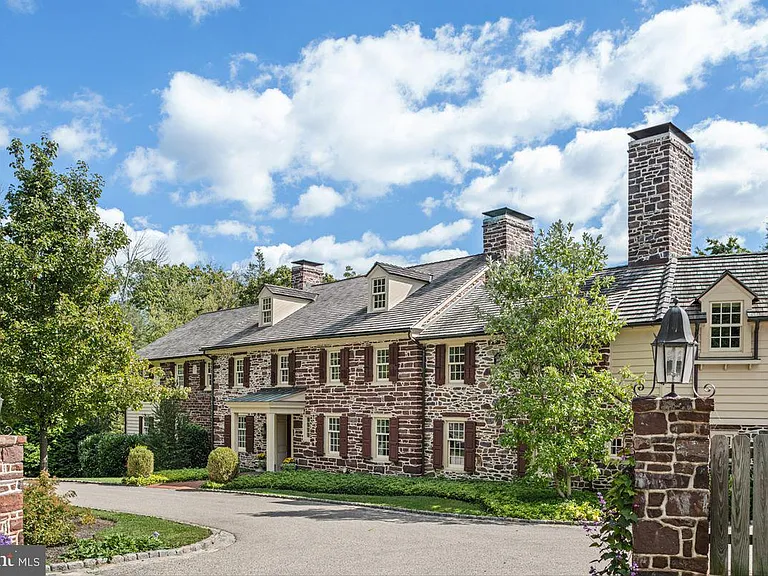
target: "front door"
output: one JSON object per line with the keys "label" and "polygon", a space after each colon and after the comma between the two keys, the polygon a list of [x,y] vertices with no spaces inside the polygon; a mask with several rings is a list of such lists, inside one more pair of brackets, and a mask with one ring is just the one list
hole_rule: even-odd
{"label": "front door", "polygon": [[291,417],[288,415],[279,414],[276,418],[276,423],[277,449],[276,456],[277,456],[275,464],[276,470],[281,470],[283,459],[290,455],[290,429]]}

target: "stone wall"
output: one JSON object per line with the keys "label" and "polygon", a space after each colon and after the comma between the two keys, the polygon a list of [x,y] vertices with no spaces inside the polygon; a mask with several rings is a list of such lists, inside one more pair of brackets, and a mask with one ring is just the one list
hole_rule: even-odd
{"label": "stone wall", "polygon": [[22,491],[23,477],[23,446],[26,442],[25,436],[0,435],[0,533],[10,536],[12,544],[23,544],[23,495]]}
{"label": "stone wall", "polygon": [[486,213],[483,223],[483,245],[484,253],[495,258],[504,258],[517,255],[521,253],[532,249],[534,238],[534,229],[531,223],[531,218],[507,209],[500,209]]}
{"label": "stone wall", "polygon": [[708,519],[710,499],[709,482],[710,416],[714,406],[714,401],[689,398],[654,398],[633,400],[634,430],[635,482],[637,490],[635,505],[639,520],[634,527],[633,557],[641,574],[666,575],[684,575],[707,574],[709,565],[709,523]]}

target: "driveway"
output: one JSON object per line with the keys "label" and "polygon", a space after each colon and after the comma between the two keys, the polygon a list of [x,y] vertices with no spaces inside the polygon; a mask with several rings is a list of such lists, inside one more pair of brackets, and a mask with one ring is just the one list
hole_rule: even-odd
{"label": "driveway", "polygon": [[101,572],[110,576],[147,575],[206,575],[305,574],[341,575],[402,574],[584,575],[595,553],[582,529],[576,526],[529,525],[487,520],[475,521],[392,512],[354,506],[233,494],[178,491],[69,483],[60,483],[61,490],[76,490],[77,496],[72,500],[76,505],[149,515],[210,526],[233,533],[237,540],[226,548],[103,568]]}

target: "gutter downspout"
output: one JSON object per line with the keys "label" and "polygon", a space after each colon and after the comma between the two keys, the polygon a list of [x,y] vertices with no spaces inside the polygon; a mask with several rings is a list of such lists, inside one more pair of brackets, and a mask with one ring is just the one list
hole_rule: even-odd
{"label": "gutter downspout", "polygon": [[[210,447],[212,451],[215,447],[215,405],[214,401],[215,381],[214,374],[215,376],[215,369],[214,358],[206,353],[202,353],[203,357],[207,358],[211,363],[211,379],[210,402]],[[201,377],[206,378],[205,374]]]}
{"label": "gutter downspout", "polygon": [[753,347],[753,360],[759,360],[759,334],[760,324],[761,324],[760,320],[755,320],[755,327],[753,336],[754,340]]}

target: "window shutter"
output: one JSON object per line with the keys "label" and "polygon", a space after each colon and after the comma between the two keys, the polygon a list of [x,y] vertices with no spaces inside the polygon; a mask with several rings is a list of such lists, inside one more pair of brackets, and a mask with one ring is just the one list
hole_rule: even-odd
{"label": "window shutter", "polygon": [[184,387],[186,387],[190,386],[189,380],[190,380],[191,363],[187,361],[185,361],[183,365],[183,383]]}
{"label": "window shutter", "polygon": [[246,452],[250,453],[254,453],[254,416],[250,415],[246,417]]}
{"label": "window shutter", "polygon": [[250,356],[246,355],[244,358],[243,365],[244,374],[243,379],[243,387],[250,387]]}
{"label": "window shutter", "polygon": [[399,348],[398,343],[393,343],[389,345],[389,380],[392,382],[398,382],[399,355]]}
{"label": "window shutter", "polygon": [[399,458],[399,423],[398,418],[394,417],[389,419],[389,446],[390,454],[389,459],[393,462],[398,462]]}
{"label": "window shutter", "polygon": [[339,435],[339,454],[341,458],[346,459],[348,456],[348,417],[345,413],[339,417],[340,434]]}
{"label": "window shutter", "polygon": [[224,414],[224,447],[231,447],[231,414]]}
{"label": "window shutter", "polygon": [[525,443],[519,443],[517,447],[517,473],[518,477],[524,477],[526,473],[527,465],[527,461],[526,457],[527,447]]}
{"label": "window shutter", "polygon": [[364,350],[364,381],[369,382],[373,381],[373,363],[374,351],[372,346],[366,346]]}
{"label": "window shutter", "polygon": [[440,344],[435,346],[435,379],[436,385],[444,385],[446,381],[446,372],[445,368],[446,354],[446,348],[445,344]]}
{"label": "window shutter", "polygon": [[296,386],[296,356],[295,352],[290,352],[288,356],[289,368],[289,386]]}
{"label": "window shutter", "polygon": [[316,456],[324,456],[324,415],[319,413],[316,417]]}
{"label": "window shutter", "polygon": [[207,375],[207,364],[205,360],[201,360],[199,363],[199,370],[198,368],[199,376],[199,389],[202,390],[205,388]]}
{"label": "window shutter", "polygon": [[464,471],[470,473],[474,473],[476,464],[476,447],[477,443],[476,438],[476,422],[472,421],[467,421],[465,424],[465,436]]}
{"label": "window shutter", "polygon": [[139,426],[138,434],[141,435],[143,434],[144,426],[144,417],[139,415],[138,420],[138,428]]}
{"label": "window shutter", "polygon": [[368,416],[362,416],[362,457],[369,460],[372,456],[372,418]]}
{"label": "window shutter", "polygon": [[169,381],[173,383],[174,377],[173,379],[174,374],[172,372],[174,368],[174,363],[160,363],[160,367],[163,371],[163,375],[161,380],[163,384],[167,384]]}
{"label": "window shutter", "polygon": [[327,383],[327,350],[323,348],[319,352],[319,383]]}
{"label": "window shutter", "polygon": [[464,382],[468,385],[474,385],[476,380],[475,378],[476,370],[476,344],[472,342],[465,344],[465,371]]}
{"label": "window shutter", "polygon": [[437,419],[433,421],[433,469],[443,469],[443,434],[444,424],[442,420]]}
{"label": "window shutter", "polygon": [[278,354],[271,354],[271,385],[273,386],[277,385],[278,381]]}
{"label": "window shutter", "polygon": [[349,384],[349,348],[343,348],[340,352],[340,378],[341,382],[345,384]]}
{"label": "window shutter", "polygon": [[234,385],[235,375],[235,361],[234,357],[230,357],[228,365],[228,385],[231,389]]}

